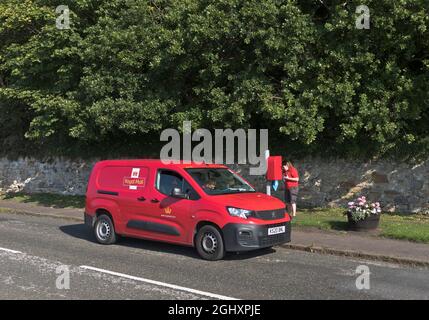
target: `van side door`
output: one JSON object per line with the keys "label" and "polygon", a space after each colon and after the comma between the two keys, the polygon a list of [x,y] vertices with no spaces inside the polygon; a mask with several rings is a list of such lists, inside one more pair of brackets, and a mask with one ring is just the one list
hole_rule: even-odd
{"label": "van side door", "polygon": [[[173,241],[177,240],[182,243],[189,244],[189,232],[193,232],[192,227],[193,223],[192,212],[197,206],[200,196],[182,175],[178,172],[174,170],[161,168],[157,170],[155,181],[154,199],[152,199],[154,206],[153,205],[155,215],[163,225],[168,226],[170,234],[164,234],[164,240]],[[186,196],[186,198],[179,198],[171,196],[175,188],[179,188]]]}

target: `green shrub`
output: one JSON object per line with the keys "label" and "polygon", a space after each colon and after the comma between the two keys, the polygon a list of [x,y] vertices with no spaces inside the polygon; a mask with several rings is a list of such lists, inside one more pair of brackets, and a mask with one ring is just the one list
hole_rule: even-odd
{"label": "green shrub", "polygon": [[[414,158],[427,156],[429,149],[429,104],[429,2],[425,0],[300,1],[296,0],[190,0],[178,1],[156,0],[149,1],[129,0],[3,0],[0,5],[0,142],[3,152],[14,150],[48,153],[90,153],[94,146],[122,147],[123,152],[141,154],[142,150],[157,152],[157,145],[147,147],[150,136],[158,139],[161,130],[168,127],[178,127],[184,119],[192,120],[195,127],[269,128],[272,147],[288,145],[288,154],[333,154],[352,157],[397,156]],[[71,12],[71,30],[58,30],[55,26],[55,7],[61,4],[69,5]],[[371,28],[366,30],[355,29],[356,7],[365,3],[371,10]]]}

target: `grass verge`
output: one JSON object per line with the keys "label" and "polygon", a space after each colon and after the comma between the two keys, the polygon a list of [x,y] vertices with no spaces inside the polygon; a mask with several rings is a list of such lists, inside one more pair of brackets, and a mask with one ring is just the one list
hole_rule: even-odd
{"label": "grass verge", "polygon": [[[382,213],[378,236],[424,243],[429,243],[429,216],[421,214]],[[316,208],[314,209],[300,209],[292,224],[297,227],[312,227],[324,230],[331,230],[347,232],[347,217],[343,215],[344,209],[340,208]]]}
{"label": "grass verge", "polygon": [[31,203],[37,205],[48,207],[57,208],[74,208],[79,209],[85,207],[85,196],[71,195],[65,195],[45,193],[36,193],[32,194],[18,193],[9,193],[5,194],[0,194],[0,200],[13,200],[17,202],[26,203]]}

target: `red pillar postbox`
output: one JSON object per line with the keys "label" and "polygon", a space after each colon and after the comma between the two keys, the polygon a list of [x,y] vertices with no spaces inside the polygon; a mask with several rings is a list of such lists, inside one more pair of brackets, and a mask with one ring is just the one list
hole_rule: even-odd
{"label": "red pillar postbox", "polygon": [[267,166],[267,170],[266,179],[270,181],[282,180],[282,157],[280,156],[270,156],[269,158],[268,156]]}

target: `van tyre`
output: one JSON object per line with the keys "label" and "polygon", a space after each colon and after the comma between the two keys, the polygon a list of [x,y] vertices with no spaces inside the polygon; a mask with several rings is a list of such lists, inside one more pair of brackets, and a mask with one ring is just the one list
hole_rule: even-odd
{"label": "van tyre", "polygon": [[99,243],[107,245],[112,244],[116,242],[117,236],[115,232],[113,223],[110,217],[104,214],[98,217],[95,223],[94,228],[94,233],[96,238]]}
{"label": "van tyre", "polygon": [[196,236],[196,249],[200,256],[204,259],[213,261],[222,259],[225,255],[225,248],[223,238],[219,230],[215,226],[207,225],[200,228]]}

